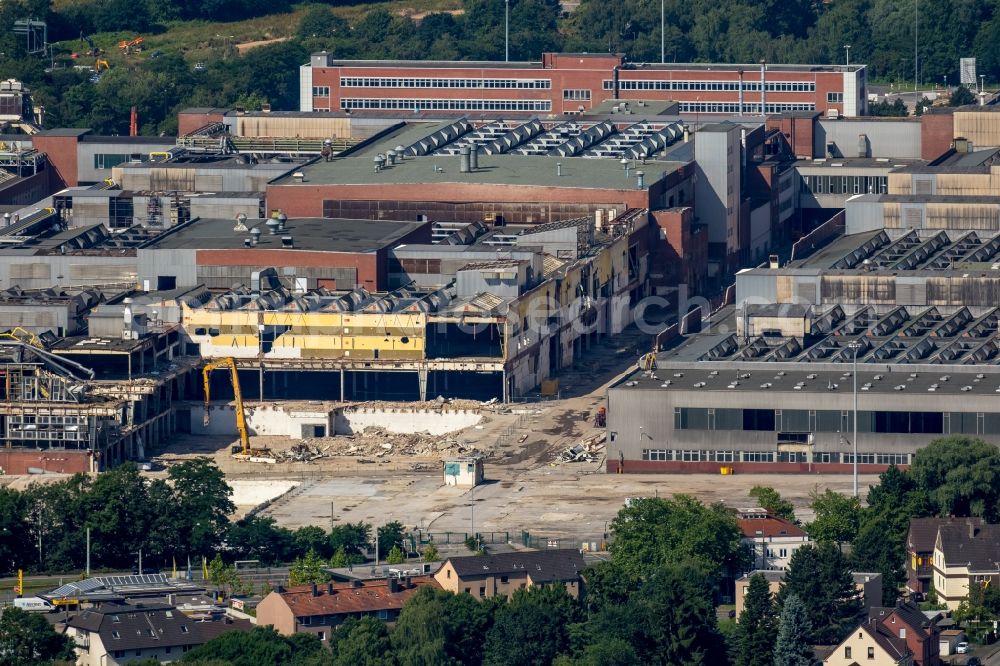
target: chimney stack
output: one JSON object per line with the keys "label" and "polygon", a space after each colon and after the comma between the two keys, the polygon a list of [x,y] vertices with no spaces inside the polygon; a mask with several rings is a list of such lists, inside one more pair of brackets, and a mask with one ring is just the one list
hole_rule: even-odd
{"label": "chimney stack", "polygon": [[478,168],[478,156],[479,146],[476,144],[472,144],[470,148],[470,167],[472,171],[476,171]]}
{"label": "chimney stack", "polygon": [[320,596],[319,595],[317,583],[313,582],[312,584],[311,582],[311,595],[314,597]]}
{"label": "chimney stack", "polygon": [[471,171],[470,162],[470,147],[466,145],[460,148],[460,173],[468,173]]}

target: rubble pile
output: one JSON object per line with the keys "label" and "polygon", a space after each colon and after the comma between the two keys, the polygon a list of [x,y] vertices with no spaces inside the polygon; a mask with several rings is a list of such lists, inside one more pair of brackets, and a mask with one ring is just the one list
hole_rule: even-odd
{"label": "rubble pile", "polygon": [[598,433],[581,441],[581,443],[566,449],[561,455],[561,459],[565,462],[596,462],[604,452],[605,433]]}
{"label": "rubble pile", "polygon": [[458,455],[469,455],[480,451],[465,446],[453,436],[446,435],[436,436],[425,433],[394,433],[378,426],[370,426],[354,435],[304,439],[285,449],[272,451],[277,462],[288,463],[292,462],[309,463],[322,459],[345,456],[380,459],[392,456],[447,457]]}

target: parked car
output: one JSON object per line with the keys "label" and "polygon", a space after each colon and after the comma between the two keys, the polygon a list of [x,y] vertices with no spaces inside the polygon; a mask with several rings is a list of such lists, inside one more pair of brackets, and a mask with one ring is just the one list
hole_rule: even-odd
{"label": "parked car", "polygon": [[956,646],[955,650],[956,654],[965,654],[969,651],[969,646],[968,642],[962,641],[964,642],[959,642]]}
{"label": "parked car", "polygon": [[982,661],[978,657],[974,656],[969,658],[969,660],[965,662],[965,666],[982,666]]}

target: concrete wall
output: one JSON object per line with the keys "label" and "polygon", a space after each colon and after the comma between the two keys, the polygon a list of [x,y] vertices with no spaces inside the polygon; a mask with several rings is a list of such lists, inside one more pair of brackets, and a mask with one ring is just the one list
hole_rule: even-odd
{"label": "concrete wall", "polygon": [[[839,157],[860,157],[921,158],[922,152],[921,121],[915,118],[909,119],[902,118],[889,120],[838,120],[820,119],[816,125],[813,149],[815,157],[827,157],[827,144],[834,143]],[[859,135],[866,135],[867,154],[859,155]]]}
{"label": "concrete wall", "polygon": [[135,281],[137,272],[137,260],[135,256],[76,256],[68,254],[27,257],[6,257],[0,264],[0,283],[6,287],[19,286],[23,289],[52,287],[57,286],[84,286]]}
{"label": "concrete wall", "polygon": [[198,280],[196,260],[196,250],[190,249],[137,249],[138,261],[137,268],[139,282],[145,290],[156,290],[159,276],[170,276],[176,278],[176,287],[193,287],[199,284]]}
{"label": "concrete wall", "polygon": [[[381,427],[390,432],[401,433],[427,432],[432,435],[442,435],[476,425],[482,420],[482,415],[476,411],[462,410],[406,410],[352,409],[325,403],[294,408],[269,403],[264,405],[254,404],[246,406],[247,421],[252,435],[265,435],[284,436],[295,439],[314,436],[308,431],[303,435],[303,427],[323,426],[328,434],[349,435],[360,432],[369,427]],[[191,433],[197,435],[236,435],[235,408],[232,403],[212,403],[209,426],[204,426],[202,409],[191,407]]]}
{"label": "concrete wall", "polygon": [[335,432],[339,435],[347,435],[359,432],[368,427],[375,426],[384,428],[390,432],[406,433],[413,432],[426,432],[432,435],[441,435],[478,424],[482,419],[482,415],[476,411],[460,410],[451,411],[405,410],[392,411],[363,409],[359,410],[347,408],[335,411]]}

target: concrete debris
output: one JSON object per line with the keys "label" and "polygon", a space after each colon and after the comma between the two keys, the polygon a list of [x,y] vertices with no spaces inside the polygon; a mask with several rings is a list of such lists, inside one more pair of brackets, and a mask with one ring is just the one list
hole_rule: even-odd
{"label": "concrete debris", "polygon": [[561,455],[561,459],[565,462],[596,462],[603,453],[605,436],[605,433],[599,433],[585,439],[579,444],[565,450]]}
{"label": "concrete debris", "polygon": [[371,458],[384,459],[388,456],[404,456],[442,458],[458,455],[486,454],[480,450],[466,446],[452,435],[431,435],[427,433],[392,433],[379,426],[370,426],[352,435],[305,439],[283,449],[271,443],[273,454],[279,463],[312,463],[319,460],[340,457],[358,457],[360,462],[373,462]]}

